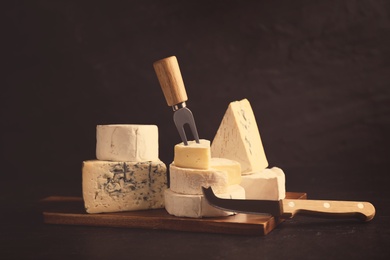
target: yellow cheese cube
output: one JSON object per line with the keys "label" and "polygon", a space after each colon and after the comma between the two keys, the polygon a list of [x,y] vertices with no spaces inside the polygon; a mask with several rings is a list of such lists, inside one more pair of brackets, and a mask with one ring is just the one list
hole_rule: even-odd
{"label": "yellow cheese cube", "polygon": [[201,139],[199,144],[194,141],[189,141],[187,146],[182,143],[175,145],[174,150],[174,165],[178,167],[186,168],[201,169],[209,169],[210,167],[211,154],[210,151],[210,141],[208,140]]}

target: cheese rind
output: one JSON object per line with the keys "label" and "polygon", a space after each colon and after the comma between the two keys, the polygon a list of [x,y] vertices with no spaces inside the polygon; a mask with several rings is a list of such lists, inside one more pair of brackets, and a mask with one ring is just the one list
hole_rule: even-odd
{"label": "cheese rind", "polygon": [[210,153],[210,140],[200,139],[200,143],[196,143],[195,141],[189,141],[187,146],[183,143],[177,144],[174,148],[174,164],[179,167],[185,168],[204,169],[209,169],[210,167],[211,154]]}
{"label": "cheese rind", "polygon": [[201,169],[182,168],[172,164],[170,166],[170,188],[173,192],[182,194],[195,195],[202,195],[202,186],[208,187],[212,187],[215,193],[226,193],[228,189],[228,173],[225,171],[210,169],[205,170]]}
{"label": "cheese rind", "polygon": [[158,155],[158,129],[156,125],[98,125],[96,129],[96,156],[98,160],[119,161],[130,161],[134,162],[155,161],[159,160]]}
{"label": "cheese rind", "polygon": [[240,184],[242,178],[241,175],[241,164],[236,161],[224,158],[211,158],[210,168],[213,169],[222,171],[226,171],[228,175],[228,185]]}
{"label": "cheese rind", "polygon": [[83,162],[82,173],[82,182],[83,196],[85,208],[88,213],[114,212],[123,211],[129,211],[162,208],[164,207],[164,191],[168,188],[167,183],[167,172],[166,165],[160,161],[136,162],[115,162],[107,161],[92,160]]}
{"label": "cheese rind", "polygon": [[242,180],[240,185],[245,189],[246,199],[271,200],[279,200],[285,198],[285,174],[280,168],[274,167],[270,169],[265,169],[261,171],[248,175],[242,176]]}
{"label": "cheese rind", "polygon": [[[200,218],[205,217],[210,217],[227,216],[235,214],[234,212],[230,212],[221,210],[214,207],[209,204],[203,195],[194,195],[180,194],[176,193],[169,189],[165,190],[165,207],[168,213],[175,216],[182,217]],[[216,194],[219,198],[245,199],[245,191],[241,186],[237,185],[231,185],[226,193],[220,194]]]}
{"label": "cheese rind", "polygon": [[212,143],[211,148],[211,153],[212,157],[218,157],[225,158],[237,161],[241,164],[241,168],[242,174],[250,174],[251,172],[260,171],[268,167],[268,162],[264,150],[257,124],[253,111],[249,102],[246,98],[242,100],[230,103]]}

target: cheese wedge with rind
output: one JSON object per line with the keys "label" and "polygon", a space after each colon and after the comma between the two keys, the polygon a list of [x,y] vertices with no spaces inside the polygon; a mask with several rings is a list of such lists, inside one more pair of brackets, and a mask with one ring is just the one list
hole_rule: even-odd
{"label": "cheese wedge with rind", "polygon": [[215,193],[226,193],[229,185],[228,180],[228,173],[224,171],[212,169],[205,169],[207,170],[200,169],[182,168],[172,164],[170,166],[170,187],[171,191],[177,193],[181,194],[194,195],[198,195],[202,194],[202,186],[208,187],[212,187]]}
{"label": "cheese wedge with rind", "polygon": [[202,186],[208,187],[212,186],[215,193],[225,193],[230,185],[240,184],[241,178],[240,164],[235,161],[223,158],[211,158],[210,169],[197,169],[177,167],[174,163],[170,165],[170,189],[174,192],[184,194],[190,194],[194,195],[198,194],[202,194]]}
{"label": "cheese wedge with rind", "polygon": [[[180,217],[202,218],[203,217],[220,217],[227,216],[235,214],[234,212],[230,212],[221,210],[214,207],[209,204],[203,195],[194,195],[180,194],[176,193],[169,189],[165,190],[165,207],[168,213],[175,216]],[[237,185],[231,185],[226,193],[220,194],[216,194],[217,196],[222,198],[241,199],[245,199],[245,191],[241,186]]]}
{"label": "cheese wedge with rind", "polygon": [[241,168],[242,174],[249,174],[253,172],[260,171],[268,167],[268,162],[264,150],[257,124],[251,105],[247,99],[244,99],[240,101],[235,101],[230,103],[211,145],[211,156],[225,158],[237,161],[241,164]]}

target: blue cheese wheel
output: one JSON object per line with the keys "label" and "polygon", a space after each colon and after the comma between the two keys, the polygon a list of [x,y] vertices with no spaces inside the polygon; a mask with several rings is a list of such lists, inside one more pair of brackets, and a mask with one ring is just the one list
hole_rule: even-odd
{"label": "blue cheese wheel", "polygon": [[92,160],[83,162],[82,173],[82,182],[83,196],[86,212],[91,213],[128,211],[164,208],[164,192],[167,188],[167,169],[165,164],[160,161],[134,162],[117,162],[107,161]]}

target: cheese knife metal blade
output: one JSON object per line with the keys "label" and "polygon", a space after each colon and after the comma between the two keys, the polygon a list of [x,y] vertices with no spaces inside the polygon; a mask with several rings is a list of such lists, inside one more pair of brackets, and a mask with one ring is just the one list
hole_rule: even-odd
{"label": "cheese knife metal blade", "polygon": [[188,99],[186,91],[176,56],[172,56],[157,61],[153,63],[153,65],[161,87],[168,105],[172,107],[174,114],[173,119],[182,141],[184,145],[188,145],[187,137],[184,129],[184,125],[188,124],[189,127],[196,142],[199,143],[199,137],[196,126],[194,118],[192,112],[187,108],[186,103]]}
{"label": "cheese knife metal blade", "polygon": [[348,201],[309,200],[289,199],[283,199],[278,201],[266,200],[233,199],[223,199],[216,196],[211,187],[206,188],[202,187],[203,194],[210,205],[223,210],[249,214],[269,214],[276,217],[286,218],[290,218],[297,214],[312,216],[331,218],[355,218],[366,222],[372,220],[375,215],[375,208],[370,202]]}

